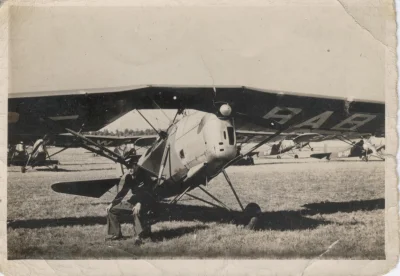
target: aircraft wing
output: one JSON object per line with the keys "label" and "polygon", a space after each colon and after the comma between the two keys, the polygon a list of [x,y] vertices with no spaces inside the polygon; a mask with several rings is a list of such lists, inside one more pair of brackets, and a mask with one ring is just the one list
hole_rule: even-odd
{"label": "aircraft wing", "polygon": [[[83,135],[86,137],[100,145],[107,147],[117,147],[126,144],[133,144],[138,147],[147,147],[152,145],[156,140],[159,137],[154,135],[131,136],[119,137],[111,136],[89,135]],[[82,140],[76,138],[72,135],[68,133],[63,133],[65,134],[61,134],[54,136],[52,140],[54,146],[61,147],[73,147],[71,148],[81,147],[82,143]]]}
{"label": "aircraft wing", "polygon": [[[338,139],[339,136],[335,134],[331,134],[325,135],[317,133],[286,133],[284,132],[270,140],[269,144],[270,143],[282,140],[293,140],[296,144],[300,143],[317,142],[332,140]],[[236,131],[237,143],[257,143],[274,134],[274,132],[251,131],[241,130]],[[359,138],[363,136],[368,136],[364,133],[351,133],[351,135],[345,135],[347,134],[340,135],[340,137],[348,140],[355,139]]]}
{"label": "aircraft wing", "polygon": [[368,133],[379,136],[384,136],[385,114],[385,107],[384,102],[375,102],[359,99],[336,98],[331,95],[310,95],[298,93],[256,89],[248,87],[169,87],[146,86],[142,87],[134,87],[64,91],[31,92],[27,93],[13,93],[9,95],[8,105],[9,129],[9,143],[17,142],[21,135],[25,135],[41,137],[48,132],[57,133],[63,133],[65,128],[83,132],[99,130],[134,109],[155,109],[159,107],[165,109],[193,109],[208,112],[217,113],[221,104],[228,103],[232,108],[232,115],[235,119],[236,130],[274,132],[269,124],[265,124],[266,120],[273,120],[284,127],[287,132],[304,133],[315,133],[327,135],[338,135],[354,133]]}
{"label": "aircraft wing", "polygon": [[[252,131],[242,130],[237,130],[236,133],[237,144],[246,143],[256,143],[260,142],[268,137],[273,136],[274,132]],[[290,133],[281,133],[281,134],[277,136],[270,140],[270,143],[278,141],[285,139],[289,139],[297,136],[296,134]]]}

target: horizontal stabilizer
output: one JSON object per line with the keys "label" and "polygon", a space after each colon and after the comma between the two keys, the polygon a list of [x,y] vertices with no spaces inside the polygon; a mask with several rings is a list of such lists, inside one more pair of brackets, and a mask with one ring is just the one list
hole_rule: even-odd
{"label": "horizontal stabilizer", "polygon": [[330,157],[332,153],[319,153],[317,154],[311,154],[310,157],[315,158],[321,159],[325,158],[330,159]]}
{"label": "horizontal stabilizer", "polygon": [[88,180],[84,181],[64,182],[55,183],[51,186],[52,190],[59,193],[63,193],[67,194],[99,198],[102,196],[114,186],[118,184],[121,178],[113,178],[111,179]]}

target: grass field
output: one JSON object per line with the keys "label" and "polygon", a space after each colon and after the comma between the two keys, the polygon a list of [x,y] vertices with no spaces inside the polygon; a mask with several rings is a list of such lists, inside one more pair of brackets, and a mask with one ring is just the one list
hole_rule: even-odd
{"label": "grass field", "polygon": [[[330,162],[307,159],[280,159],[259,159],[254,166],[230,167],[227,171],[243,203],[256,202],[263,209],[261,231],[251,231],[232,223],[230,214],[207,206],[197,201],[185,198],[176,206],[164,206],[161,220],[152,226],[153,239],[140,246],[135,246],[129,237],[133,232],[128,220],[123,226],[123,232],[128,239],[115,242],[105,242],[106,232],[106,208],[115,193],[114,189],[100,199],[96,199],[58,194],[52,191],[50,187],[53,182],[111,177],[115,177],[115,164],[81,150],[70,149],[57,156],[61,163],[59,173],[43,168],[29,170],[23,175],[17,167],[10,167],[8,175],[8,259],[30,259],[129,258],[217,258],[221,257],[240,258],[306,258],[345,259],[384,259],[384,162],[361,162],[356,160],[343,162]],[[219,176],[210,183],[208,190],[229,206],[238,209],[238,205],[223,177]],[[199,190],[192,194],[206,198]]]}

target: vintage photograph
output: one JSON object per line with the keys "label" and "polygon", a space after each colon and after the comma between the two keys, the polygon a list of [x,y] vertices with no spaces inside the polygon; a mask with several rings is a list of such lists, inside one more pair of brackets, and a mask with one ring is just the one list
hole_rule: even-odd
{"label": "vintage photograph", "polygon": [[388,172],[388,156],[396,153],[396,146],[388,144],[388,115],[388,53],[394,49],[388,37],[387,20],[393,20],[392,2],[374,1],[293,1],[289,3],[272,1],[262,4],[203,5],[171,6],[156,4],[130,6],[9,6],[9,76],[7,152],[7,260],[30,259],[237,259],[287,259],[384,260],[388,257],[385,236],[385,176]]}

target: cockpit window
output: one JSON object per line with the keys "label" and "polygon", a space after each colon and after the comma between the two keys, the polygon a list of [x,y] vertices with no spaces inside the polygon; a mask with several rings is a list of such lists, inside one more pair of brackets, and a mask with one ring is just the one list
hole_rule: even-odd
{"label": "cockpit window", "polygon": [[228,136],[229,142],[230,145],[234,145],[234,139],[235,141],[234,135],[234,131],[233,127],[227,127]]}

